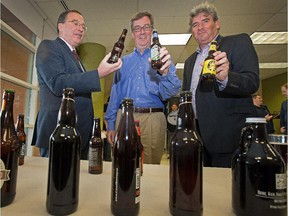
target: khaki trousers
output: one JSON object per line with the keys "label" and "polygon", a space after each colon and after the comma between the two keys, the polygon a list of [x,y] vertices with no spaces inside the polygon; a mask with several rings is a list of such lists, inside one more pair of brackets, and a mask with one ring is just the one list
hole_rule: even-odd
{"label": "khaki trousers", "polygon": [[[165,116],[163,112],[143,113],[137,113],[133,112],[134,120],[139,120],[140,122],[141,138],[141,142],[144,148],[144,164],[160,164],[162,157],[164,149],[167,124]],[[116,131],[120,122],[121,114],[121,109],[119,109],[117,114],[116,125]]]}

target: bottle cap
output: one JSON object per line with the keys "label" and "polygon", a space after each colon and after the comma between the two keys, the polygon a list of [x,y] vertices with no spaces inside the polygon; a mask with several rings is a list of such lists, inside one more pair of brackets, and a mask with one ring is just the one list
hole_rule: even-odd
{"label": "bottle cap", "polygon": [[265,118],[257,117],[252,117],[250,118],[246,118],[246,123],[266,123],[266,119]]}

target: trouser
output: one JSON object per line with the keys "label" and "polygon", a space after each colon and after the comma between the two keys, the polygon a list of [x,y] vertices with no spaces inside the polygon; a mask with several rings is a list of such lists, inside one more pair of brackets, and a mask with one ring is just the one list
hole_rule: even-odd
{"label": "trouser", "polygon": [[[141,113],[133,112],[134,120],[140,120],[141,142],[144,148],[144,164],[160,164],[162,157],[164,149],[165,143],[165,139],[167,124],[165,116],[163,112]],[[121,114],[121,110],[118,110],[116,124],[117,129],[120,120]]]}

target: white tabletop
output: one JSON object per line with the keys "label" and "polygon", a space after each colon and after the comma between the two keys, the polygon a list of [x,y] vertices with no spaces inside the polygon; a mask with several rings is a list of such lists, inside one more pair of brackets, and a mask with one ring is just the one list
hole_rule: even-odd
{"label": "white tabletop", "polygon": [[[25,157],[25,164],[19,167],[17,185],[17,192],[14,202],[8,206],[1,208],[1,212],[2,216],[18,216],[49,215],[46,211],[46,198],[48,167],[48,159],[37,157]],[[111,188],[111,162],[104,162],[103,174],[97,175],[88,174],[88,165],[87,161],[81,161],[80,176],[79,204],[77,211],[73,215],[97,215],[101,216],[112,215],[110,210]],[[140,212],[139,216],[165,216],[170,215],[169,210],[169,165],[148,165],[144,164],[144,173],[141,179]],[[233,215],[231,205],[231,169],[225,168],[204,168],[203,175],[203,198],[204,216],[229,216]]]}

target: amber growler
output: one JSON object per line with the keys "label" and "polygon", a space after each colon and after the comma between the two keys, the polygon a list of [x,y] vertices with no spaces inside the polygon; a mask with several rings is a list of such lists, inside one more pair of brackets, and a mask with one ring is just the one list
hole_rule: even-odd
{"label": "amber growler", "polygon": [[77,209],[79,197],[79,181],[80,159],[81,138],[75,127],[76,125],[76,116],[74,106],[74,90],[71,88],[67,88],[63,90],[63,97],[58,116],[58,123],[49,140],[49,156],[48,179],[46,206],[48,213],[54,215],[67,215],[76,211]]}
{"label": "amber growler", "polygon": [[203,182],[202,178],[203,174],[202,170],[203,165],[202,158],[203,145],[200,137],[196,131],[194,115],[192,107],[192,92],[185,91],[180,94],[180,101],[177,119],[177,128],[171,140],[170,161],[170,182],[169,201],[170,213],[175,216],[182,215],[202,215],[203,207],[202,188]]}
{"label": "amber growler", "polygon": [[121,56],[122,52],[124,48],[124,44],[127,32],[127,29],[123,29],[123,31],[118,40],[114,45],[113,49],[112,50],[110,58],[106,61],[111,64],[116,63]]}
{"label": "amber growler", "polygon": [[15,90],[4,90],[2,99],[1,122],[1,157],[0,161],[1,177],[1,207],[7,206],[12,203],[15,197],[16,193],[16,189],[18,168],[18,161],[20,146],[18,140],[17,134],[15,128],[13,114],[13,107]]}
{"label": "amber growler", "polygon": [[88,164],[88,170],[90,174],[101,174],[103,171],[103,143],[101,137],[100,119],[99,117],[95,117],[93,120],[92,136],[89,142]]}
{"label": "amber growler", "polygon": [[140,206],[140,169],[137,165],[137,160],[139,163],[139,154],[137,154],[137,141],[138,137],[135,126],[133,114],[133,100],[129,98],[122,99],[122,113],[120,121],[115,137],[115,141],[113,147],[112,170],[112,177],[111,210],[113,215],[120,216],[131,216],[138,215]]}
{"label": "amber growler", "polygon": [[217,50],[216,45],[217,47],[217,43],[216,41],[212,41],[210,46],[208,55],[204,61],[204,64],[202,70],[202,78],[201,76],[202,82],[212,82],[215,80],[216,72],[216,67],[215,60],[213,54]]}
{"label": "amber growler", "polygon": [[24,163],[25,156],[26,150],[26,134],[24,128],[24,115],[22,114],[18,114],[17,119],[16,126],[17,138],[18,136],[19,143],[21,147],[19,155],[19,165],[23,165]]}
{"label": "amber growler", "polygon": [[141,176],[143,175],[143,171],[144,157],[144,148],[141,141],[141,137],[140,122],[139,120],[135,120],[135,125],[138,136],[138,145],[137,154],[139,154],[139,160],[138,165],[139,163],[138,167],[140,167],[141,175]]}
{"label": "amber growler", "polygon": [[151,47],[151,67],[156,70],[159,70],[163,65],[163,64],[160,57],[160,51],[161,45],[159,41],[158,33],[156,29],[153,29],[152,38],[153,38],[152,41],[153,41]]}
{"label": "amber growler", "polygon": [[241,139],[239,147],[236,151],[232,158],[232,205],[234,213],[238,216],[253,216],[257,215],[266,216],[287,216],[287,173],[284,160],[268,141],[266,127],[266,118],[247,118],[246,120],[247,126],[242,129]]}

